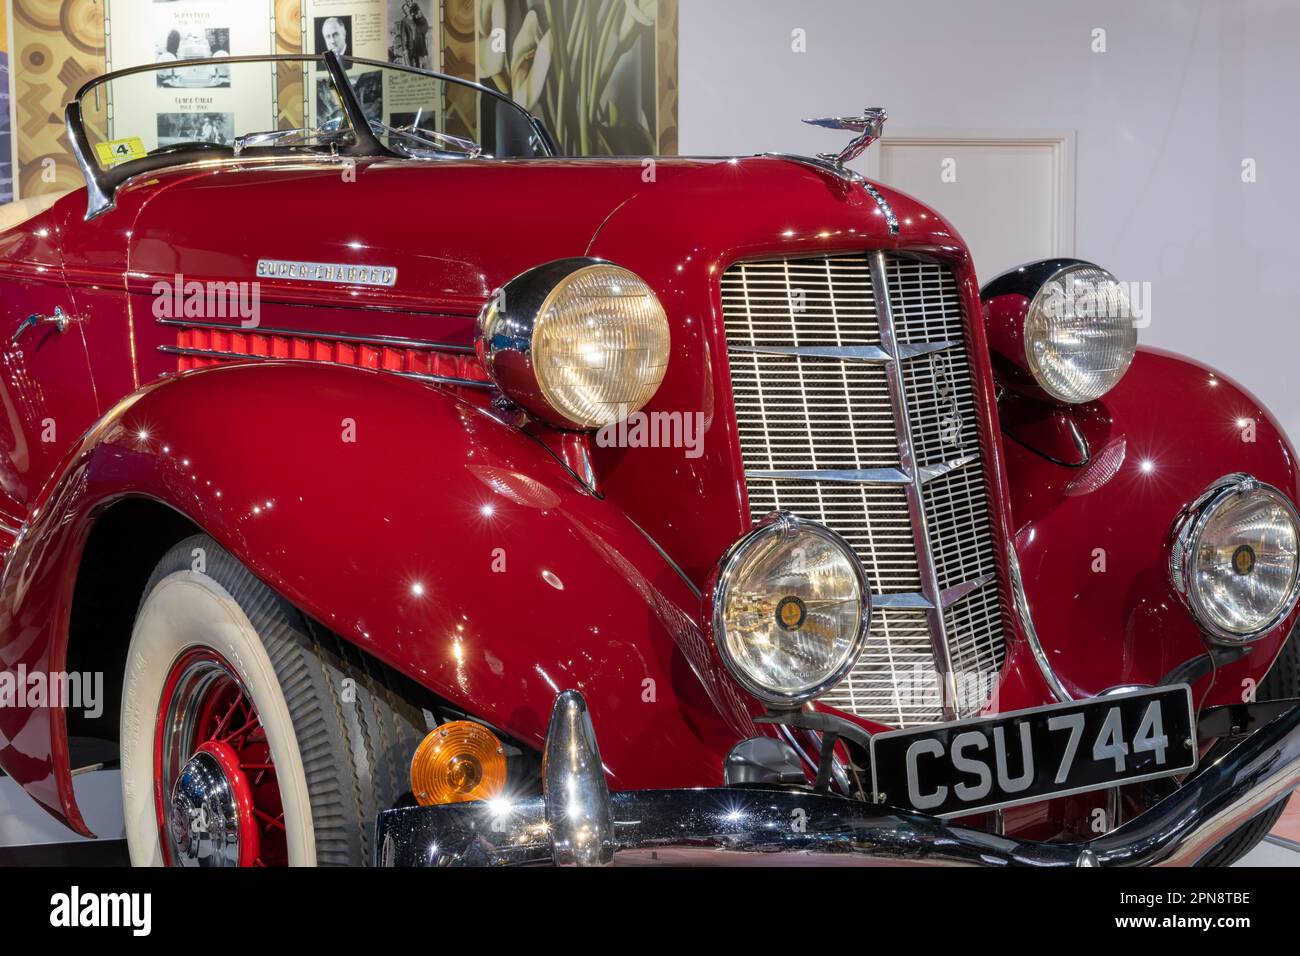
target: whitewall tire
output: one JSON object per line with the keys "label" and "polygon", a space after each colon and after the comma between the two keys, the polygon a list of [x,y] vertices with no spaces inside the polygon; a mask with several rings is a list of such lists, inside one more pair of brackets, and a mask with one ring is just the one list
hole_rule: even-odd
{"label": "whitewall tire", "polygon": [[389,688],[394,680],[381,666],[303,617],[211,539],[200,535],[181,541],[159,563],[145,589],[127,653],[120,724],[122,790],[128,846],[132,865],[258,866],[335,864],[362,865],[371,862],[375,814],[395,803],[409,787],[406,766],[423,733],[423,713]]}

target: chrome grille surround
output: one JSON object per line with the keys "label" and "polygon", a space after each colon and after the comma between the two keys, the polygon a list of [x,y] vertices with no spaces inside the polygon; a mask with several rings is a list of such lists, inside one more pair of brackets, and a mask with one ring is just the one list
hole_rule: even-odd
{"label": "chrome grille surround", "polygon": [[903,727],[970,715],[984,707],[1005,657],[1003,614],[960,293],[950,267],[927,259],[892,253],[874,252],[809,258],[738,262],[723,273],[721,289],[734,406],[753,522],[778,509],[821,522],[841,534],[859,554],[872,586],[876,613],[866,648],[848,677],[820,699],[832,706],[890,726]]}

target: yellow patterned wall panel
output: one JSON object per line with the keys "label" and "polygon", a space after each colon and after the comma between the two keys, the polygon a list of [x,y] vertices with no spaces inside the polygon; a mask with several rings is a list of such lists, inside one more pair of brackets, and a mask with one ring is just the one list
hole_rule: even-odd
{"label": "yellow patterned wall panel", "polygon": [[12,0],[12,56],[11,63],[18,163],[17,184],[19,197],[75,188],[83,183],[69,147],[63,120],[63,107],[83,83],[104,71],[103,9],[93,0]]}

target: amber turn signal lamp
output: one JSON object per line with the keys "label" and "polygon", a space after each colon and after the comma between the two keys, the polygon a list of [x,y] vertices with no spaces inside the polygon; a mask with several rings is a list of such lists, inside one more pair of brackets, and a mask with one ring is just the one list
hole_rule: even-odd
{"label": "amber turn signal lamp", "polygon": [[489,729],[473,721],[462,720],[445,723],[431,731],[418,746],[412,759],[410,772],[412,792],[418,804],[425,806],[489,799],[501,793],[506,783],[506,760],[501,742]]}

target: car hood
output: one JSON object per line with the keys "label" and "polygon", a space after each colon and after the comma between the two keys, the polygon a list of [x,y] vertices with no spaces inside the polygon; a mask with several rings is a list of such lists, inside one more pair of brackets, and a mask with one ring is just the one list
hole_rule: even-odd
{"label": "car hood", "polygon": [[263,300],[329,304],[340,301],[340,285],[258,277],[258,260],[370,266],[397,270],[392,287],[347,289],[347,304],[452,314],[474,314],[492,291],[516,275],[542,262],[584,254],[601,224],[624,202],[646,189],[660,189],[717,161],[680,159],[553,160],[416,162],[404,161],[229,163],[176,169],[138,180],[118,191],[117,208],[103,216],[127,220],[127,267],[133,287],[183,274],[187,281],[261,280]]}

